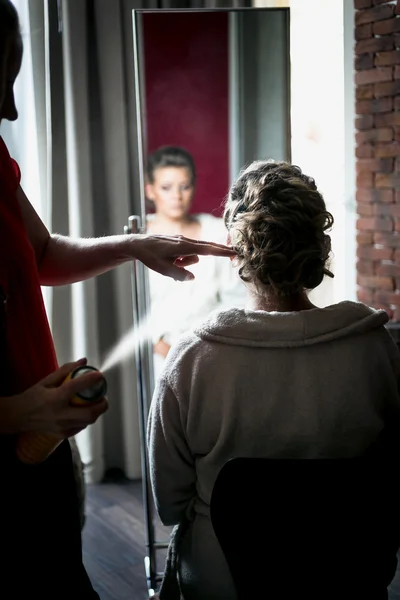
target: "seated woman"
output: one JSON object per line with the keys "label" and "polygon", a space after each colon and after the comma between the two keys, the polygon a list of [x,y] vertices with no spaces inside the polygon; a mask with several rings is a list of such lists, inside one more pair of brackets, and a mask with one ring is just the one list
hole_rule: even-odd
{"label": "seated woman", "polygon": [[320,284],[325,275],[332,276],[327,265],[331,247],[327,232],[334,222],[313,180],[296,167],[285,163],[255,162],[243,171],[231,188],[224,215],[229,236],[237,251],[236,267],[248,290],[247,309],[232,309],[217,313],[180,339],[169,355],[154,394],[148,425],[148,447],[154,497],[161,520],[168,525],[188,523],[177,547],[179,579],[184,599],[231,600],[236,597],[229,571],[213,531],[209,512],[211,495],[216,478],[223,465],[232,457],[301,458],[344,458],[361,456],[383,429],[386,411],[399,409],[397,382],[400,371],[400,358],[396,346],[384,326],[389,319],[386,313],[355,302],[343,302],[324,308],[313,306],[306,293]]}
{"label": "seated woman", "polygon": [[[151,313],[151,329],[154,348],[154,363],[156,376],[161,372],[165,358],[172,344],[186,331],[209,316],[216,309],[245,305],[245,288],[229,262],[223,259],[212,257],[200,258],[198,264],[191,268],[195,279],[182,285],[159,275],[154,272],[149,272],[149,278]],[[209,214],[189,214],[195,193],[196,171],[192,156],[184,148],[167,146],[159,149],[148,157],[146,195],[153,205],[156,213],[148,215],[147,233],[181,235],[194,239],[207,239],[213,242],[226,242],[226,232],[223,220]]]}

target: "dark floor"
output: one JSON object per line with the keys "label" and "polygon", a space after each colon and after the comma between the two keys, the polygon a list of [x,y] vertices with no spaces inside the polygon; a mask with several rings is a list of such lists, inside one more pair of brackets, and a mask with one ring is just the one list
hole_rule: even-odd
{"label": "dark floor", "polygon": [[[102,600],[144,600],[148,598],[144,566],[145,546],[145,533],[141,483],[127,481],[118,476],[109,478],[106,483],[88,486],[86,507],[87,517],[83,535],[84,562],[92,583]],[[167,541],[170,529],[157,524],[156,533],[157,541]],[[158,551],[159,560],[157,566],[158,572],[163,570],[166,551]]]}
{"label": "dark floor", "polygon": [[[148,598],[144,567],[145,545],[145,533],[141,483],[125,481],[118,474],[109,478],[107,483],[89,486],[87,490],[87,520],[83,534],[84,556],[85,565],[95,588],[102,600],[144,600]],[[389,590],[389,600],[400,600],[400,565],[397,574]],[[160,524],[156,528],[158,542],[168,540],[169,529]],[[165,551],[158,551],[160,559],[157,570],[163,570]]]}

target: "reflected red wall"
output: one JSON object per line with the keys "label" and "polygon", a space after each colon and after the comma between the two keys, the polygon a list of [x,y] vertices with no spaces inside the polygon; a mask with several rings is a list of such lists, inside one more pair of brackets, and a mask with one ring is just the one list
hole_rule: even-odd
{"label": "reflected red wall", "polygon": [[145,66],[147,129],[147,148],[150,153],[162,145],[177,145],[185,147],[194,157],[197,169],[198,181],[192,212],[206,212],[220,215],[222,202],[228,190],[229,182],[229,84],[228,13],[185,13],[143,14],[143,22]]}

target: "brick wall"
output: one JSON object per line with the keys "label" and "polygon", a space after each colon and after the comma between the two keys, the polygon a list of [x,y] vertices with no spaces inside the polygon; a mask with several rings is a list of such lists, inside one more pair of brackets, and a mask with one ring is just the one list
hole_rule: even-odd
{"label": "brick wall", "polygon": [[357,197],[357,209],[359,217],[357,223],[357,279],[359,300],[371,306],[387,310],[393,321],[400,322],[400,0],[355,0],[355,47],[356,115]]}

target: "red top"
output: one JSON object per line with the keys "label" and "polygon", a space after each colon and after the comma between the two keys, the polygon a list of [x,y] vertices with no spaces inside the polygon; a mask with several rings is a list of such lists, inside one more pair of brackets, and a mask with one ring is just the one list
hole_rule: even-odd
{"label": "red top", "polygon": [[20,182],[20,171],[18,165],[10,156],[0,135],[0,396],[17,394],[32,386],[58,367],[53,341],[42,296],[35,254],[27,235],[16,195]]}

